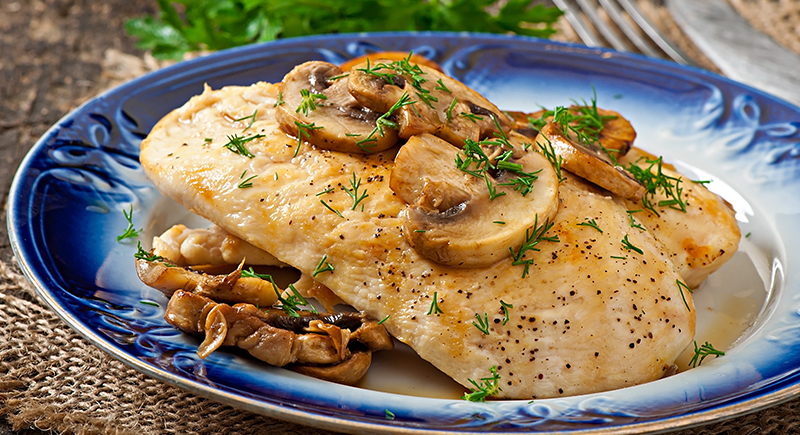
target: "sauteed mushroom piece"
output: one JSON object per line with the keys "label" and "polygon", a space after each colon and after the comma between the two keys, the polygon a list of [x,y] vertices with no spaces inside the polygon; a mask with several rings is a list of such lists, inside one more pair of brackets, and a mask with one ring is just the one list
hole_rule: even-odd
{"label": "sauteed mushroom piece", "polygon": [[[484,147],[483,152],[498,169],[487,171],[486,178],[479,178],[463,171],[456,166],[457,156],[464,152],[445,141],[430,134],[422,134],[411,138],[399,151],[391,175],[390,188],[409,205],[402,213],[404,236],[421,255],[440,263],[455,267],[482,267],[490,265],[511,255],[509,248],[518,249],[525,240],[529,229],[550,219],[556,214],[558,202],[558,178],[550,162],[538,152],[524,151],[518,146],[511,151],[496,147]],[[534,175],[527,179],[530,189],[515,190],[516,178],[523,178],[522,173]],[[506,161],[510,165],[501,165],[497,163],[501,155],[509,157]],[[497,196],[492,199],[487,183],[491,183]],[[519,172],[508,170],[503,167],[516,167]]]}
{"label": "sauteed mushroom piece", "polygon": [[[393,342],[383,326],[359,313],[316,314],[303,312],[296,318],[278,310],[263,311],[251,304],[237,304],[233,306],[218,304],[209,298],[179,290],[172,295],[165,314],[165,321],[186,333],[204,334],[205,338],[198,349],[198,355],[204,358],[221,346],[236,346],[247,351],[257,358],[277,367],[296,363],[292,368],[302,372],[304,365],[311,365],[308,373],[329,380],[352,383],[360,379],[372,359],[361,354],[393,348]],[[346,364],[337,370],[331,367],[340,364]],[[328,370],[313,368],[331,366]]]}
{"label": "sauteed mushroom piece", "polygon": [[551,122],[547,122],[535,139],[538,146],[547,149],[551,148],[562,160],[562,168],[567,170],[621,197],[635,201],[640,199],[645,192],[645,187],[622,167],[616,166],[611,162],[603,151],[590,148],[590,145],[578,143],[565,135],[561,130],[558,125]]}
{"label": "sauteed mushroom piece", "polygon": [[353,153],[367,153],[383,151],[393,146],[398,140],[396,131],[391,128],[381,128],[375,133],[376,122],[384,112],[376,111],[363,106],[351,96],[348,90],[348,78],[339,67],[326,62],[312,61],[299,65],[286,75],[279,87],[284,103],[277,106],[276,117],[283,130],[322,149]]}
{"label": "sauteed mushroom piece", "polygon": [[277,301],[277,292],[270,282],[254,277],[241,277],[244,262],[240,263],[239,267],[228,275],[210,275],[175,265],[171,260],[151,254],[151,260],[140,258],[136,258],[136,270],[139,278],[143,283],[160,291],[168,296],[172,296],[176,290],[185,290],[223,302],[246,302],[263,306],[270,306]]}
{"label": "sauteed mushroom piece", "polygon": [[[351,94],[363,105],[381,113],[393,111],[392,116],[399,126],[398,134],[402,138],[407,139],[417,134],[428,133],[438,136],[454,144],[461,145],[466,138],[477,141],[501,131],[507,133],[511,128],[511,120],[493,104],[476,92],[462,83],[432,68],[411,63],[408,59],[394,61],[384,59],[355,66],[351,71],[348,83]],[[405,96],[409,103],[397,108]]]}

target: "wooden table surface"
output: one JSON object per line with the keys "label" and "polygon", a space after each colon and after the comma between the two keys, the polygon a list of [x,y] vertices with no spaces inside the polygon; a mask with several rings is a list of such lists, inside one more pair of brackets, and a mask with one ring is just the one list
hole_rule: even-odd
{"label": "wooden table surface", "polygon": [[[102,61],[106,49],[116,49],[126,53],[141,55],[134,45],[135,41],[123,32],[123,23],[126,18],[155,13],[156,0],[0,0],[0,183],[1,201],[5,204],[13,175],[28,150],[45,131],[71,110],[108,87],[108,79],[103,76]],[[7,262],[14,261],[7,235],[5,213],[0,213],[0,260]],[[40,434],[44,432],[34,429],[12,430],[5,418],[0,418],[0,434]],[[762,424],[752,425],[742,433],[761,433]],[[757,422],[771,418],[767,411],[761,411]],[[716,431],[697,430],[697,433],[720,433]]]}

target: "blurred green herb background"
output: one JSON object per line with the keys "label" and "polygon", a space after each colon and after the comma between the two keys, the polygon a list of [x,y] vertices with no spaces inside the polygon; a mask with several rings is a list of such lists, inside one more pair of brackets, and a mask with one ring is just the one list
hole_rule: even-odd
{"label": "blurred green herb background", "polygon": [[139,48],[150,51],[158,59],[179,59],[187,52],[201,50],[219,50],[251,43],[313,34],[391,31],[463,31],[493,33],[512,33],[546,38],[555,33],[551,26],[563,12],[556,8],[539,4],[531,5],[531,0],[510,0],[498,3],[494,0],[225,0],[157,0],[159,10],[158,17],[149,16],[132,19],[126,22],[126,31],[138,40]]}

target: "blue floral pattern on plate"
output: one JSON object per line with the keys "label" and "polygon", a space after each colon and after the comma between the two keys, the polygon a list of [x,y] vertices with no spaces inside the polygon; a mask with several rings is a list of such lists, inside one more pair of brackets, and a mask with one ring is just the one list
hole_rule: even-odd
{"label": "blue floral pattern on plate", "polygon": [[[62,119],[38,141],[20,167],[10,193],[8,216],[10,239],[23,270],[52,309],[74,329],[103,350],[140,371],[186,389],[249,410],[297,422],[346,431],[379,431],[396,433],[451,432],[644,432],[697,424],[750,411],[791,398],[800,391],[800,211],[800,109],[775,98],[707,72],[633,55],[521,37],[442,33],[389,33],[301,38],[229,50],[155,72],[96,97]],[[132,206],[143,237],[161,232],[163,223],[197,220],[160,195],[144,176],[137,159],[139,143],[159,118],[200,92],[203,86],[247,85],[258,80],[278,82],[294,65],[313,58],[338,63],[359,55],[381,50],[412,51],[438,61],[450,75],[468,84],[504,109],[534,111],[540,106],[570,105],[570,98],[590,97],[595,90],[601,106],[624,113],[638,129],[640,146],[713,177],[722,194],[735,205],[744,230],[755,233],[749,242],[764,252],[763,279],[767,296],[758,318],[726,356],[667,379],[615,391],[560,399],[477,403],[394,394],[327,383],[259,363],[239,353],[219,351],[202,361],[195,353],[198,341],[175,330],[162,319],[166,298],[137,281],[132,260],[135,244],[115,241],[126,225],[121,211]],[[139,303],[154,300],[160,307]],[[387,408],[396,418],[386,420]]]}

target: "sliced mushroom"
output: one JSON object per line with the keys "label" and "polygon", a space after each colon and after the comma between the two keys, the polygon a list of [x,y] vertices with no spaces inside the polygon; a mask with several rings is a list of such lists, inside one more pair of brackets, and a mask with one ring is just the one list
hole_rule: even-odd
{"label": "sliced mushroom", "polygon": [[[600,146],[617,157],[623,156],[630,150],[636,137],[636,133],[631,123],[617,112],[605,109],[597,108],[597,114],[602,118],[602,126],[596,139]],[[530,114],[522,112],[506,112],[514,121],[514,130],[534,140],[538,132],[537,128],[533,128],[532,120],[553,121],[553,116],[545,116],[545,111],[541,110]],[[568,109],[576,116],[587,110],[589,106],[572,106]]]}
{"label": "sliced mushroom", "polygon": [[236,270],[226,275],[209,275],[172,264],[169,259],[149,261],[144,259],[136,259],[136,270],[139,278],[143,283],[160,291],[168,296],[172,296],[176,290],[185,290],[223,302],[244,302],[266,306],[270,306],[278,300],[276,290],[270,282],[254,277],[241,277],[243,261]]}
{"label": "sliced mushroom", "polygon": [[555,154],[561,158],[563,168],[623,198],[637,201],[645,194],[645,187],[628,172],[620,166],[616,166],[610,161],[605,153],[585,146],[565,136],[558,126],[551,122],[547,122],[536,138],[536,142],[539,147],[553,150]]}
{"label": "sliced mushroom", "polygon": [[298,373],[317,378],[348,385],[354,385],[365,375],[371,363],[371,352],[354,352],[348,359],[340,363],[325,365],[297,364],[293,364],[287,367],[289,369]]}
{"label": "sliced mushroom", "polygon": [[321,368],[325,365],[337,365],[338,369],[310,371],[321,378],[341,382],[356,382],[365,372],[371,359],[364,359],[363,353],[393,348],[393,342],[383,326],[359,313],[340,313],[320,315],[304,312],[298,317],[292,317],[280,311],[272,310],[265,312],[250,304],[237,304],[233,306],[219,304],[208,298],[188,292],[176,291],[171,298],[165,314],[165,321],[185,332],[195,334],[205,334],[205,338],[198,349],[198,355],[204,358],[221,346],[237,346],[259,359],[275,366],[284,366],[288,364],[312,365]]}
{"label": "sliced mushroom", "polygon": [[[447,142],[430,134],[412,137],[399,151],[391,175],[390,188],[409,205],[402,213],[404,235],[411,245],[422,255],[436,262],[455,267],[485,267],[511,255],[509,248],[518,249],[526,239],[526,232],[537,223],[541,224],[555,215],[558,203],[558,180],[554,169],[547,159],[539,153],[515,147],[513,156],[509,162],[521,165],[522,171],[537,175],[530,192],[523,195],[512,186],[502,184],[512,182],[519,175],[509,170],[490,171],[488,178],[500,196],[492,200],[485,179],[468,174],[457,168],[456,157],[460,150]],[[490,148],[484,152],[495,156],[505,150]]]}
{"label": "sliced mushroom", "polygon": [[511,120],[493,104],[476,92],[462,83],[434,69],[404,60],[395,61],[384,59],[352,67],[348,83],[350,92],[361,104],[381,113],[388,112],[406,95],[413,103],[397,108],[392,115],[399,126],[398,134],[402,138],[407,139],[417,134],[428,133],[438,136],[456,145],[462,144],[465,139],[480,140],[499,132],[497,125],[506,133],[511,130]]}
{"label": "sliced mushroom", "polygon": [[382,51],[356,57],[345,62],[341,65],[341,69],[346,72],[351,70],[356,66],[366,62],[368,58],[373,63],[382,60],[401,61],[406,59],[415,64],[423,65],[441,72],[444,70],[442,68],[438,63],[423,56],[406,52],[396,51]]}
{"label": "sliced mushroom", "polygon": [[[383,151],[393,146],[398,140],[396,130],[386,127],[375,131],[376,122],[383,112],[375,111],[363,106],[352,97],[348,91],[348,79],[339,67],[326,62],[312,61],[299,65],[285,76],[279,87],[284,103],[277,106],[276,117],[283,130],[322,149],[353,153],[366,153]],[[302,108],[303,96],[301,92],[308,92],[316,108]]]}

